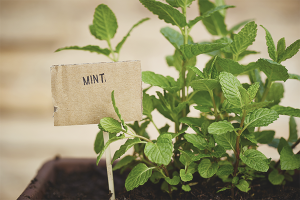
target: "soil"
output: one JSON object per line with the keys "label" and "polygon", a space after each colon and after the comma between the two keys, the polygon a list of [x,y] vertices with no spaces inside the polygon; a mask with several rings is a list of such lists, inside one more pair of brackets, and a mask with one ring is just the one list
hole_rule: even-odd
{"label": "soil", "polygon": [[[107,183],[106,168],[101,168],[91,164],[88,171],[82,172],[65,173],[64,171],[57,169],[56,174],[55,183],[49,182],[46,193],[43,199],[48,200],[89,200],[110,199]],[[252,183],[251,190],[247,193],[241,192],[237,192],[235,199],[265,199],[272,200],[287,199],[291,200],[300,199],[300,173],[297,173],[293,182],[289,182],[284,186],[274,186],[268,183],[264,185],[258,182]],[[215,193],[223,186],[221,181],[217,179],[214,180],[210,179],[207,183],[207,179],[202,179],[196,172],[194,176],[195,181],[200,183],[194,186],[191,186],[191,192],[183,192],[180,188],[176,191],[173,191],[173,200],[209,199],[219,199],[217,200],[231,199],[231,194],[230,190],[224,191],[219,193]],[[144,200],[149,199],[162,199],[166,200],[171,199],[168,193],[163,192],[159,189],[161,184],[154,185],[149,181],[144,185],[137,188],[129,192],[125,190],[124,184],[127,174],[120,175],[119,171],[115,171],[114,175],[116,195],[116,200],[133,200],[140,199]]]}

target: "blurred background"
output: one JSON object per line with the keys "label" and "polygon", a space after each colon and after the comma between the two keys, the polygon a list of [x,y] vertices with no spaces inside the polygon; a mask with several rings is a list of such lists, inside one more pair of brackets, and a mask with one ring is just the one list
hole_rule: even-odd
{"label": "blurred background", "polygon": [[[125,43],[121,52],[120,60],[142,60],[142,70],[150,70],[165,75],[178,76],[174,68],[168,68],[164,57],[173,53],[173,46],[159,33],[159,29],[167,25],[147,10],[136,0],[62,0],[0,0],[0,123],[0,199],[7,200],[16,199],[23,191],[43,163],[57,155],[64,157],[87,157],[96,158],[93,148],[93,143],[98,130],[97,125],[89,125],[54,127],[52,115],[53,111],[50,78],[50,65],[61,64],[88,63],[110,61],[104,56],[93,53],[78,51],[65,51],[54,53],[57,48],[74,45],[83,46],[90,44],[106,48],[106,43],[98,41],[89,33],[88,26],[92,23],[94,10],[101,3],[107,4],[114,12],[118,20],[119,27],[115,37],[112,41],[113,47],[117,44],[134,24],[141,19],[147,17],[152,18],[135,29]],[[229,28],[246,19],[255,19],[258,25],[264,25],[271,33],[276,44],[281,37],[285,37],[288,46],[300,37],[300,0],[256,0],[248,1],[226,0],[227,5],[235,5],[236,8],[227,10],[226,22]],[[285,85],[285,96],[280,105],[300,108],[300,82],[295,80],[286,80]],[[268,58],[267,48],[265,44],[265,31],[258,26],[258,35],[255,42],[249,49],[262,52],[261,54],[249,56],[241,62],[247,63],[256,60],[261,57]],[[288,138],[288,125],[289,117],[280,117],[279,123],[263,129],[276,129],[276,137],[283,137]],[[202,24],[198,23],[190,33],[196,42],[212,39]],[[290,73],[300,74],[300,52],[295,57],[282,63],[286,66]],[[259,149],[274,159],[280,158],[278,154],[274,149],[263,146]],[[188,19],[192,19],[198,15],[197,1],[195,1],[188,12]],[[197,67],[201,69],[208,60],[208,56],[200,55],[198,59]],[[166,122],[161,120],[159,115],[155,112],[157,126],[163,126]],[[153,139],[157,136],[154,128],[150,127],[148,131]],[[297,125],[300,131],[300,120],[296,118]],[[116,143],[115,148],[121,145]],[[193,113],[189,116],[198,115]]]}

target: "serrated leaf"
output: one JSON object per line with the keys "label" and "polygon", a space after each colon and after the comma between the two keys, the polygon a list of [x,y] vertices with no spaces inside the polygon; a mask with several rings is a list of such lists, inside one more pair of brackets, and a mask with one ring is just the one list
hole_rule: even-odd
{"label": "serrated leaf", "polygon": [[114,36],[118,27],[117,20],[113,12],[108,6],[104,4],[100,4],[100,5],[96,7],[94,15],[93,24],[97,37],[101,38],[103,40],[107,40],[107,41],[113,38],[114,38]]}
{"label": "serrated leaf", "polygon": [[273,105],[279,104],[284,95],[284,88],[282,83],[278,83],[276,82],[272,84],[271,88],[270,88],[266,98],[267,101],[273,101],[273,102],[272,106]]}
{"label": "serrated leaf", "polygon": [[186,171],[184,169],[180,169],[180,176],[181,180],[185,182],[190,181],[193,179],[193,175],[192,174],[187,172],[186,174]]}
{"label": "serrated leaf", "polygon": [[242,101],[243,105],[242,103],[243,107],[244,107],[250,104],[252,100],[249,93],[248,92],[244,87],[239,86],[238,89],[240,93]]}
{"label": "serrated leaf", "polygon": [[234,35],[234,39],[232,43],[230,45],[232,51],[235,55],[239,55],[240,54],[248,48],[248,46],[252,45],[252,44],[255,40],[257,32],[257,26],[254,21],[247,23],[241,30],[238,34]]}
{"label": "serrated leaf", "polygon": [[[213,149],[213,153],[212,151],[211,155],[217,158],[220,158],[226,154],[226,152],[225,148],[220,145],[215,146]],[[213,140],[213,145],[215,145],[215,141]],[[213,139],[215,138],[211,138]]]}
{"label": "serrated leaf", "polygon": [[[165,27],[160,30],[160,31],[163,36],[177,49],[180,49],[180,46],[184,44],[184,38],[182,34],[175,30],[169,27]],[[189,43],[192,43],[191,39],[190,38]]]}
{"label": "serrated leaf", "polygon": [[224,95],[230,104],[238,108],[240,108],[244,105],[243,104],[241,96],[239,89],[239,87],[242,87],[241,83],[239,81],[236,77],[231,74],[227,72],[221,72],[219,76],[221,86],[224,93]]}
{"label": "serrated leaf", "polygon": [[110,117],[105,117],[100,120],[100,124],[101,126],[104,130],[105,131],[111,133],[118,133],[123,131],[122,127],[120,122]]}
{"label": "serrated leaf", "polygon": [[103,132],[101,129],[97,134],[94,144],[94,150],[97,155],[101,150],[102,149],[104,148],[104,143]]}
{"label": "serrated leaf", "polygon": [[290,146],[284,146],[281,151],[280,154],[280,162],[281,170],[292,170],[296,169],[300,167],[300,155],[298,154],[294,154]]}
{"label": "serrated leaf", "polygon": [[123,37],[122,41],[119,42],[116,47],[116,52],[119,53],[122,47],[126,40],[130,35],[130,34],[134,28],[146,21],[150,19],[151,18],[145,18],[141,20],[132,26],[132,27],[129,31],[126,36]]}
{"label": "serrated leaf", "polygon": [[179,27],[184,27],[186,24],[186,17],[176,9],[169,5],[153,0],[140,0],[141,3],[150,11],[154,14],[158,16],[158,17],[166,22]]}
{"label": "serrated leaf", "polygon": [[192,70],[195,74],[199,76],[199,77],[204,79],[204,75],[197,67],[193,66],[187,66],[187,68]]}
{"label": "serrated leaf", "polygon": [[135,157],[133,156],[128,155],[124,157],[116,163],[117,164],[113,167],[113,171],[114,171],[123,167],[130,163],[134,160],[135,160]]}
{"label": "serrated leaf", "polygon": [[256,132],[254,133],[255,139],[256,139],[258,143],[264,144],[268,144],[271,143],[275,135],[275,131],[262,131],[260,132]]}
{"label": "serrated leaf", "polygon": [[300,109],[293,108],[291,107],[287,107],[276,105],[271,108],[271,109],[276,111],[279,115],[286,115],[296,117],[300,117]]}
{"label": "serrated leaf", "polygon": [[121,146],[115,153],[112,159],[112,163],[117,159],[119,158],[127,152],[127,150],[128,150],[136,144],[142,143],[146,143],[144,142],[143,142],[138,138],[137,137],[133,139],[129,139],[122,145]]}
{"label": "serrated leaf", "polygon": [[190,86],[196,91],[211,91],[219,86],[219,81],[215,79],[197,79],[199,80],[195,80],[190,83]]}
{"label": "serrated leaf", "polygon": [[122,124],[122,125],[127,132],[128,128],[126,124],[125,123],[125,122],[122,117],[116,104],[114,94],[114,89],[111,93],[111,98],[112,102],[115,112],[120,120]]}
{"label": "serrated leaf", "polygon": [[144,163],[140,163],[134,167],[131,171],[126,179],[125,183],[125,187],[127,191],[134,190],[132,189],[139,187],[137,186],[142,185],[147,182],[150,177],[152,173],[152,168],[148,168]]}
{"label": "serrated leaf", "polygon": [[249,184],[245,179],[241,179],[237,185],[235,185],[238,189],[244,192],[248,192],[251,188],[250,189]]}
{"label": "serrated leaf", "polygon": [[225,120],[224,121],[220,121],[212,123],[208,128],[208,132],[211,134],[215,134],[219,135],[224,134],[228,132],[234,131],[234,129],[233,125],[229,122]]}
{"label": "serrated leaf", "polygon": [[279,57],[278,58],[278,62],[280,63],[294,56],[299,51],[300,47],[300,39],[297,40],[289,46],[286,49],[283,54]]}
{"label": "serrated leaf", "polygon": [[215,141],[217,144],[223,147],[227,150],[235,150],[236,140],[237,137],[235,133],[233,132],[229,132],[221,135],[214,135]]}
{"label": "serrated leaf", "polygon": [[269,164],[270,162],[264,154],[257,150],[253,149],[249,149],[245,151],[244,154],[240,154],[240,157],[243,162],[251,168],[256,170],[259,171],[263,172],[267,172],[269,168]]}
{"label": "serrated leaf", "polygon": [[170,177],[166,177],[165,180],[168,184],[173,185],[177,185],[180,181],[180,177],[178,176],[173,176],[172,180]]}
{"label": "serrated leaf", "polygon": [[168,165],[170,163],[172,156],[173,147],[172,140],[172,136],[169,134],[163,134],[158,137],[156,143],[148,142],[145,147],[144,151],[149,160],[155,163],[160,164]]}
{"label": "serrated leaf", "polygon": [[259,25],[265,30],[266,34],[265,39],[266,37],[266,42],[268,49],[268,53],[271,59],[276,62],[277,60],[277,54],[274,42],[272,37],[268,30],[262,25]]}
{"label": "serrated leaf", "polygon": [[244,72],[244,67],[237,62],[231,59],[221,58],[222,57],[217,57],[216,62],[218,71],[220,72],[223,71],[228,72],[234,75],[238,75]]}
{"label": "serrated leaf", "polygon": [[277,59],[279,60],[276,60],[280,63],[279,61],[280,59],[283,55],[285,51],[286,47],[286,44],[284,36],[283,39],[282,37],[279,41],[278,39],[277,46]]}
{"label": "serrated leaf", "polygon": [[206,53],[221,49],[228,45],[228,43],[214,43],[206,44],[196,43],[194,44],[189,44],[181,45],[180,48],[181,52],[185,55],[185,57],[189,59],[195,56]]}
{"label": "serrated leaf", "polygon": [[219,167],[218,163],[214,162],[215,163],[211,163],[210,159],[206,158],[204,159],[202,159],[198,167],[198,171],[201,177],[205,178],[209,178],[213,176],[217,171]]}
{"label": "serrated leaf", "polygon": [[284,179],[284,175],[280,174],[279,174],[277,169],[275,169],[270,172],[272,173],[269,173],[268,178],[269,181],[274,185],[280,185]]}
{"label": "serrated leaf", "polygon": [[202,136],[194,134],[185,134],[184,137],[187,141],[191,143],[200,150],[204,150],[208,144],[207,144],[206,140]]}
{"label": "serrated leaf", "polygon": [[164,89],[170,88],[170,86],[169,82],[166,77],[163,77],[165,76],[159,74],[155,74],[154,72],[149,71],[146,71],[142,72],[142,81],[145,83],[149,84],[153,86],[158,86]]}
{"label": "serrated leaf", "polygon": [[291,142],[296,142],[298,138],[297,129],[297,125],[295,121],[294,117],[290,117],[289,124],[289,136],[288,141]]}
{"label": "serrated leaf", "polygon": [[280,155],[282,149],[284,148],[282,147],[289,146],[290,146],[288,142],[282,137],[279,139],[279,141],[278,145],[277,150]]}
{"label": "serrated leaf", "polygon": [[260,108],[248,114],[245,118],[245,123],[247,127],[256,127],[267,126],[277,119],[279,116],[276,111],[270,109],[264,108]]}
{"label": "serrated leaf", "polygon": [[248,91],[249,94],[252,101],[254,99],[258,90],[260,86],[259,82],[256,82],[250,86],[247,91]]}
{"label": "serrated leaf", "polygon": [[259,69],[265,73],[268,78],[269,81],[286,81],[289,77],[288,71],[285,67],[280,64],[268,59],[260,58],[256,63],[259,67]]}
{"label": "serrated leaf", "polygon": [[149,117],[150,118],[152,118],[151,112],[154,110],[153,102],[151,97],[146,93],[144,93],[143,96],[143,114]]}
{"label": "serrated leaf", "polygon": [[233,173],[234,171],[234,169],[232,165],[225,165],[221,166],[218,170],[216,174],[219,176],[227,176]]}
{"label": "serrated leaf", "polygon": [[103,49],[98,46],[92,45],[88,45],[83,47],[76,46],[72,46],[60,48],[55,51],[56,52],[58,52],[64,50],[83,50],[85,51],[94,52],[99,54],[103,54],[107,56],[110,54],[110,50],[106,48],[104,49]]}

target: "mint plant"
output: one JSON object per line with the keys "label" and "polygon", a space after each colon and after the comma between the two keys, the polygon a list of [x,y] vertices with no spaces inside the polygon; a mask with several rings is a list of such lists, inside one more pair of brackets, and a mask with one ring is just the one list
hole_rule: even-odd
{"label": "mint plant", "polygon": [[[295,170],[300,170],[300,153],[294,154],[293,150],[300,142],[294,117],[300,117],[300,109],[281,106],[280,101],[283,96],[284,91],[282,83],[291,79],[300,80],[300,75],[289,74],[286,66],[282,65],[284,61],[291,58],[300,50],[300,39],[286,47],[285,39],[281,37],[276,46],[269,31],[263,25],[259,26],[253,21],[248,20],[239,23],[230,29],[226,27],[225,20],[227,9],[235,7],[226,4],[221,0],[214,3],[208,0],[198,0],[200,16],[190,20],[186,18],[188,9],[195,0],[166,0],[166,3],[154,0],[139,0],[148,10],[172,27],[168,26],[160,29],[160,33],[167,39],[174,48],[171,55],[166,56],[166,63],[177,70],[179,75],[178,79],[148,71],[142,72],[142,79],[149,87],[143,90],[143,121],[126,124],[122,118],[112,92],[112,102],[119,119],[115,119],[107,117],[100,120],[99,127],[100,131],[97,136],[95,143],[95,150],[98,155],[97,162],[99,162],[104,152],[116,140],[127,140],[114,154],[112,162],[124,155],[132,146],[135,152],[120,159],[113,169],[131,170],[125,182],[125,188],[129,191],[149,181],[161,185],[162,190],[172,195],[172,191],[176,190],[191,191],[193,187],[202,187],[194,181],[195,172],[208,181],[218,178],[224,182],[224,187],[217,191],[231,190],[232,199],[236,197],[237,191],[248,192],[251,188],[251,182],[256,179],[263,181],[267,179],[274,185],[282,185],[291,180]],[[98,25],[94,18],[94,24],[90,28],[92,35],[99,39],[107,40],[109,48],[107,50],[91,47],[67,47],[62,49],[77,49],[93,51],[109,56],[115,61],[114,53],[119,53],[118,45],[114,51],[109,42],[115,32],[115,23],[110,23],[106,26]],[[246,56],[259,53],[249,48],[255,40],[258,28],[264,29],[269,58],[261,58],[246,65],[239,62]],[[274,138],[276,131],[260,129],[278,120],[279,115],[290,115],[288,139],[280,138]],[[202,22],[209,33],[215,37],[212,41],[206,41],[194,42],[190,32],[195,24]],[[277,149],[281,160],[275,161],[267,157],[256,148],[261,144],[266,144]],[[166,123],[164,127],[157,127],[151,113],[156,109],[163,116],[174,124],[174,130],[170,130],[170,124]],[[202,69],[196,68],[197,58],[199,54],[206,54],[212,57]],[[151,140],[146,129],[151,122],[159,134],[155,140]],[[164,92],[157,91],[155,95],[146,94],[151,86],[159,86]],[[189,116],[191,105],[199,112],[199,116],[195,118]],[[248,76],[250,84],[246,83],[241,83],[237,77],[241,75]],[[103,139],[103,132],[109,132],[110,138],[105,144]],[[95,15],[102,10],[97,8],[94,17],[100,21],[106,16]],[[262,73],[266,75],[266,80],[261,78]],[[126,39],[132,28],[122,41]],[[145,20],[137,23],[134,27]],[[110,32],[110,36],[105,35]]]}

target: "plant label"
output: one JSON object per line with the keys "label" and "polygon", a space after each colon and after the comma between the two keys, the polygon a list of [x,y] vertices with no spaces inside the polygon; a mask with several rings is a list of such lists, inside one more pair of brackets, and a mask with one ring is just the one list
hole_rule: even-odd
{"label": "plant label", "polygon": [[111,92],[114,90],[115,99],[121,115],[125,121],[133,121],[142,119],[142,92],[141,69],[141,61],[125,61],[121,62],[107,62],[80,64],[60,65],[53,65],[51,68],[51,86],[54,108],[54,126],[93,124],[98,124],[100,120],[105,117],[111,117],[117,119],[111,100]]}

